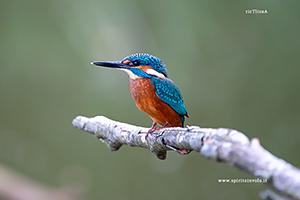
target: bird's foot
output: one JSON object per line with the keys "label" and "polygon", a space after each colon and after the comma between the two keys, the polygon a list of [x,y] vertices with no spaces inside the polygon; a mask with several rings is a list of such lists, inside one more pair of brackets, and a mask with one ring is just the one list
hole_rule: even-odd
{"label": "bird's foot", "polygon": [[148,135],[156,130],[156,124],[154,121],[151,127],[147,133],[145,137],[146,140],[148,136]]}
{"label": "bird's foot", "polygon": [[152,132],[157,131],[164,128],[168,125],[168,122],[167,122],[161,127],[156,127],[157,123],[153,123],[151,127],[147,133],[145,137],[146,140],[148,136],[148,135],[154,133]]}

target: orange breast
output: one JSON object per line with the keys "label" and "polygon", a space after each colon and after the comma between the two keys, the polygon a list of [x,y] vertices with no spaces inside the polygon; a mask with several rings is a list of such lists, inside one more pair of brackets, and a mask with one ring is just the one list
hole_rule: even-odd
{"label": "orange breast", "polygon": [[168,123],[167,127],[182,127],[182,119],[180,115],[167,104],[165,103],[156,95],[155,90],[155,86],[151,84],[151,79],[149,78],[138,78],[134,79],[130,79],[129,83],[130,87],[130,91],[135,102],[138,108],[143,111],[150,116],[153,121],[154,122],[162,126],[167,122]]}

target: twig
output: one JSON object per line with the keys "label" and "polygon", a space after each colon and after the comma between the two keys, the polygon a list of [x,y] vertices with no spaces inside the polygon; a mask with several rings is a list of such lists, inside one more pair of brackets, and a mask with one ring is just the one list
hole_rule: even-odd
{"label": "twig", "polygon": [[285,196],[281,196],[272,191],[268,189],[259,193],[260,198],[264,200],[294,200],[294,198],[287,197]]}
{"label": "twig", "polygon": [[300,170],[281,159],[273,155],[261,146],[258,139],[254,137],[251,141],[242,133],[233,129],[219,128],[215,129],[211,128],[201,128],[197,126],[192,126],[185,128],[165,128],[155,132],[146,139],[145,138],[148,128],[140,127],[114,121],[102,116],[97,116],[93,118],[78,116],[73,121],[74,127],[83,130],[92,134],[101,140],[106,139],[108,147],[111,151],[116,151],[123,145],[128,145],[134,147],[140,147],[148,149],[156,155],[160,159],[166,159],[166,150],[174,150],[182,154],[192,151],[196,151],[207,158],[216,160],[221,162],[225,162],[230,165],[246,171],[259,178],[267,180],[267,183],[276,189],[277,191],[285,193],[293,198],[300,199]]}

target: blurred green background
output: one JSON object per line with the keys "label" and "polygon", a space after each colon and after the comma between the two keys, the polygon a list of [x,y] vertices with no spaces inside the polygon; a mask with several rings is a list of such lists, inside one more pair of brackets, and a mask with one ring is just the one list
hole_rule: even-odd
{"label": "blurred green background", "polygon": [[[87,133],[74,128],[71,123],[73,118],[79,115],[90,116],[103,115],[115,120],[142,126],[150,127],[152,123],[150,118],[136,108],[129,91],[127,74],[120,71],[94,67],[89,62],[97,60],[120,60],[131,53],[144,52],[158,56],[166,63],[169,77],[178,85],[184,97],[190,118],[186,120],[187,125],[198,125],[204,127],[226,127],[243,131],[249,138],[258,137],[262,145],[272,153],[298,167],[300,166],[299,151],[300,131],[300,20],[300,1],[227,1],[139,0],[96,0],[80,1],[56,0],[34,1],[0,0],[0,58],[1,64],[0,83],[0,159],[1,163],[41,183],[66,190],[90,199],[257,199],[258,193],[269,187],[261,184],[221,184],[217,182],[218,178],[252,178],[252,176],[222,163],[207,160],[195,152],[185,157],[170,151],[165,161],[158,160],[151,152],[144,149],[123,146],[118,152],[110,152],[105,145]],[[245,10],[254,8],[267,10],[269,14],[246,14]]]}

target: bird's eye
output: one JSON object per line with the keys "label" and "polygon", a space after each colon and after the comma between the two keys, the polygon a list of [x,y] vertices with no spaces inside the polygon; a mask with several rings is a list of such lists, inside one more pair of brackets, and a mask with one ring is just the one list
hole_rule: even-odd
{"label": "bird's eye", "polygon": [[139,64],[139,61],[136,60],[132,62],[134,64],[132,65],[139,66],[140,62]]}

